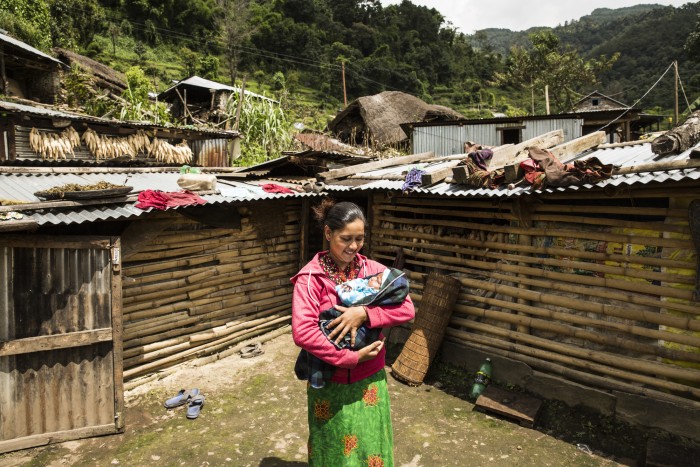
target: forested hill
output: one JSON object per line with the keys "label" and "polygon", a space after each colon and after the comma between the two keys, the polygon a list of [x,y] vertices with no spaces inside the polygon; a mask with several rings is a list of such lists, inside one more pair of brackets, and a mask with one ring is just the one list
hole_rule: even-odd
{"label": "forested hill", "polygon": [[[583,53],[589,52],[595,47],[619,32],[619,29],[608,27],[614,22],[617,26],[618,21],[628,22],[635,21],[635,17],[666,7],[656,4],[647,4],[614,9],[608,8],[597,8],[589,15],[584,16],[577,20],[568,21],[552,29],[564,42],[573,46]],[[523,31],[512,31],[508,29],[496,28],[488,28],[479,30],[472,36],[472,45],[477,46],[486,43],[500,54],[507,55],[513,45],[525,46],[529,44],[528,35],[537,32],[551,28],[539,27],[534,27]]]}
{"label": "forested hill", "polygon": [[[143,68],[161,90],[174,80],[195,74],[226,83],[246,75],[252,90],[285,91],[327,108],[337,108],[343,101],[341,70],[344,64],[348,100],[386,90],[398,90],[414,94],[429,102],[448,105],[468,115],[483,115],[484,110],[503,112],[527,112],[530,108],[530,91],[496,85],[496,77],[507,69],[510,46],[530,46],[528,35],[543,28],[522,32],[488,28],[466,36],[453,28],[436,9],[415,5],[409,0],[385,7],[375,0],[0,0],[0,28],[45,51],[57,46],[80,52],[124,72],[133,64]],[[700,95],[700,61],[688,59],[682,47],[697,25],[700,1],[679,8],[654,5],[596,9],[591,14],[551,29],[560,39],[562,47],[572,46],[586,59],[621,52],[621,57],[596,85],[574,91],[584,94],[596,89],[631,105],[649,89],[673,60],[678,60],[683,88],[691,101]],[[642,108],[672,108],[672,79],[667,78],[639,104]],[[537,111],[542,111],[543,103],[537,103]]]}
{"label": "forested hill", "polygon": [[[688,58],[683,48],[688,36],[697,27],[700,3],[689,3],[679,8],[654,4],[647,4],[615,9],[601,7],[590,14],[551,29],[561,40],[562,44],[575,48],[583,57],[590,58],[603,54],[611,57],[616,52],[620,52],[621,56],[612,69],[601,76],[602,83],[598,90],[631,105],[650,88],[674,60],[678,60],[682,86],[690,102],[700,96],[700,60]],[[513,31],[502,29],[483,29],[471,37],[473,47],[486,45],[496,52],[506,55],[513,45],[528,47],[528,35],[549,28],[532,28],[525,31]],[[670,72],[639,105],[647,109],[657,107],[668,109],[671,103],[674,84]]]}

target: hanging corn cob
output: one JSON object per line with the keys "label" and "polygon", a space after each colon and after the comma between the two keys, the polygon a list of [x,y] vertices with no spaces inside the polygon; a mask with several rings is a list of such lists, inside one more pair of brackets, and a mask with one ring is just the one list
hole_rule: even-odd
{"label": "hanging corn cob", "polygon": [[133,159],[140,153],[146,153],[150,152],[151,144],[148,137],[144,131],[140,130],[133,134],[126,137],[110,137],[103,135],[98,135],[94,130],[87,128],[83,134],[83,140],[91,153],[95,156],[96,160],[117,158],[118,157],[127,156]]}
{"label": "hanging corn cob", "polygon": [[193,155],[192,151],[185,140],[175,146],[162,139],[154,137],[149,149],[149,157],[154,157],[157,161],[161,161],[167,163],[173,163],[182,164],[191,162]]}
{"label": "hanging corn cob", "polygon": [[42,159],[49,159],[54,160],[63,159],[67,159],[67,155],[75,156],[74,148],[80,146],[80,139],[75,129],[68,127],[60,133],[54,132],[41,132],[35,128],[31,129],[29,135],[29,143],[33,151],[41,155]]}

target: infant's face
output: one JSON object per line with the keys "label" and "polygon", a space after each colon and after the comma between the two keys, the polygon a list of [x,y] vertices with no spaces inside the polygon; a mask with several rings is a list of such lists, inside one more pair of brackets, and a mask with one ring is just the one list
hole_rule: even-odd
{"label": "infant's face", "polygon": [[381,285],[380,281],[379,276],[374,276],[368,279],[368,286],[374,289],[379,289]]}

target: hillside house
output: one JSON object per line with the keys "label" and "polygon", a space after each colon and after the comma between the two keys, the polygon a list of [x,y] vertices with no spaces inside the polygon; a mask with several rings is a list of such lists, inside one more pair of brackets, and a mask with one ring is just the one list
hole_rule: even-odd
{"label": "hillside house", "polygon": [[60,87],[60,80],[59,71],[68,69],[68,65],[53,57],[35,48],[4,33],[0,32],[0,93],[8,96],[51,104],[56,103]]}
{"label": "hillside house", "polygon": [[[234,94],[238,95],[242,92],[241,88],[220,83],[196,76],[191,76],[176,83],[158,95],[158,100],[168,103],[172,116],[186,123],[193,123],[194,121],[220,123],[225,118],[223,111],[230,96]],[[263,100],[273,103],[278,103],[273,99],[246,90],[244,94],[245,98],[250,98]],[[233,126],[233,121],[228,123]]]}

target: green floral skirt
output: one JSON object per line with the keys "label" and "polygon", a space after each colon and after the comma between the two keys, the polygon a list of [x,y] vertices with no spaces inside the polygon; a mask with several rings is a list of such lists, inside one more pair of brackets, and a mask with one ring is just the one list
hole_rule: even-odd
{"label": "green floral skirt", "polygon": [[323,388],[317,389],[307,385],[309,431],[308,452],[310,466],[354,466],[387,467],[393,466],[393,435],[390,412],[389,394],[387,388],[386,371],[382,371],[353,384],[339,384],[328,381]]}

